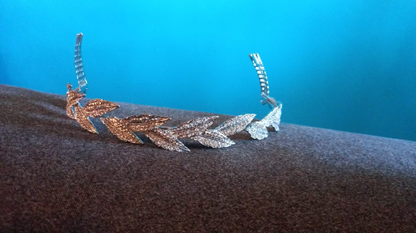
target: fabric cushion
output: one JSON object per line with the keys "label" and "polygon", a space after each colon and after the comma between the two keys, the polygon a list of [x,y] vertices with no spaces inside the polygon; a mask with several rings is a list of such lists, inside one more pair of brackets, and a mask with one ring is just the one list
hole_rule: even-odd
{"label": "fabric cushion", "polygon": [[[182,153],[167,151],[156,146],[146,138],[144,146],[120,141],[108,131],[98,119],[94,119],[100,134],[92,134],[81,128],[76,121],[67,117],[65,111],[66,99],[64,95],[49,94],[0,84],[0,232],[18,231],[135,232],[253,232],[303,231],[350,232],[410,232],[416,230],[416,142],[349,133],[282,123],[280,132],[269,132],[269,137],[260,141],[251,139],[247,133],[240,133],[232,138],[237,145],[221,149],[211,149],[189,140],[183,141],[192,151]],[[122,103],[120,108],[108,115],[122,117],[144,113],[172,117],[167,124],[172,126],[195,117],[218,115],[214,114]],[[220,115],[216,125],[231,117]]]}

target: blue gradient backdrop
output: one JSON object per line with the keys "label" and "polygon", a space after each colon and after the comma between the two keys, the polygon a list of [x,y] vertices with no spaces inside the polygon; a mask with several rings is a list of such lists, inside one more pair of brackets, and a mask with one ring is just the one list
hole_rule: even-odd
{"label": "blue gradient backdrop", "polygon": [[359,0],[343,1],[324,0],[320,1],[273,1],[219,0],[205,1],[163,0],[141,1],[47,1],[0,0],[0,83],[42,91],[62,94],[66,93],[66,83],[76,84],[73,57],[75,35],[80,32],[84,33],[83,48],[84,67],[89,85],[89,97],[151,105],[228,114],[258,113],[261,118],[270,110],[260,104],[260,90],[257,77],[247,54],[256,52],[260,54],[268,73],[272,96],[283,102],[283,122],[411,140],[416,140],[416,1]]}

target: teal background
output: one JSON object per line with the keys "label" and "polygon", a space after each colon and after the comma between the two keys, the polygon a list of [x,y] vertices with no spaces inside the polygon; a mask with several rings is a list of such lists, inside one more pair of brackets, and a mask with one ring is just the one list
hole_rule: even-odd
{"label": "teal background", "polygon": [[82,51],[86,76],[89,83],[88,97],[150,105],[227,114],[257,113],[260,118],[269,112],[269,108],[260,104],[260,89],[258,79],[248,56],[249,53],[259,53],[264,63],[269,79],[270,95],[283,102],[283,122],[411,140],[416,140],[416,1],[359,0],[343,1],[264,1],[228,0],[194,1],[176,0],[131,1],[45,1],[0,0],[0,83],[28,88],[41,91],[62,94],[66,93],[66,83],[76,84],[73,58],[75,37],[78,32],[84,33]]}

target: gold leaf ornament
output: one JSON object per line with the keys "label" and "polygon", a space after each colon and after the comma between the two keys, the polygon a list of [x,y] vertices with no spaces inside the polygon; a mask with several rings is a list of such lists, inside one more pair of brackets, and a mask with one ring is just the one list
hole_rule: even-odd
{"label": "gold leaf ornament", "polygon": [[89,117],[95,117],[102,116],[102,115],[119,107],[120,106],[116,104],[109,101],[104,100],[100,99],[96,99],[89,101],[83,108],[78,104],[74,106],[75,113],[75,119],[77,120],[81,127],[82,127],[90,132],[99,134],[98,133],[98,132],[90,120]]}
{"label": "gold leaf ornament", "polygon": [[120,107],[119,105],[109,101],[101,99],[92,99],[94,100],[89,101],[83,108],[87,115],[91,117],[96,117],[104,115],[106,113],[116,109]]}
{"label": "gold leaf ornament", "polygon": [[78,104],[74,106],[75,114],[75,118],[81,127],[89,131],[89,132],[98,134],[98,132],[97,130],[92,123],[89,118],[85,111]]}
{"label": "gold leaf ornament", "polygon": [[162,125],[167,121],[171,119],[167,117],[156,116],[148,114],[140,114],[142,115],[135,116],[131,116],[124,119],[127,123],[129,128],[134,131],[137,132],[143,132],[154,129],[155,128]]}
{"label": "gold leaf ornament", "polygon": [[112,134],[116,136],[119,139],[123,141],[138,144],[143,144],[142,140],[135,134],[131,128],[129,128],[128,123],[129,122],[124,119],[119,119],[115,117],[105,117],[107,118],[102,118],[100,119],[106,126]]}
{"label": "gold leaf ornament", "polygon": [[67,98],[66,112],[69,117],[73,119],[75,119],[74,110],[73,112],[73,107],[78,104],[79,100],[80,100],[85,97],[85,94],[72,90],[72,87],[68,82],[67,86],[68,90],[66,94]]}
{"label": "gold leaf ornament", "polygon": [[115,117],[111,117],[101,118],[101,120],[107,127],[111,133],[121,140],[137,144],[143,144],[142,140],[133,132],[144,132],[155,129],[157,127],[165,123],[165,122],[171,118],[157,116],[146,114],[142,114],[137,116],[131,116],[123,119],[119,119]]}

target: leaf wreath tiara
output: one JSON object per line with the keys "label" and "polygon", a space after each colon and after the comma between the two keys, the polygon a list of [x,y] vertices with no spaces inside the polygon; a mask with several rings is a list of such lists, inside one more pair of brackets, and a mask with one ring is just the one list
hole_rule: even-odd
{"label": "leaf wreath tiara", "polygon": [[146,114],[135,115],[122,119],[103,116],[104,114],[120,107],[118,104],[108,101],[100,99],[94,99],[82,106],[79,101],[86,96],[87,88],[87,81],[84,72],[81,51],[81,46],[83,34],[81,33],[76,36],[75,53],[75,68],[78,82],[78,86],[74,91],[69,83],[67,85],[68,90],[66,94],[67,98],[66,112],[69,117],[76,120],[81,127],[92,133],[98,134],[97,129],[89,119],[98,117],[111,133],[121,140],[127,142],[138,144],[143,144],[143,142],[136,133],[140,132],[149,138],[152,142],[158,146],[168,150],[181,152],[184,151],[191,151],[178,139],[185,138],[189,138],[195,140],[208,147],[217,148],[229,147],[235,143],[227,137],[241,131],[245,130],[250,134],[253,139],[261,140],[269,136],[267,127],[273,127],[277,132],[279,129],[282,105],[273,98],[269,96],[269,88],[266,73],[262,62],[258,53],[250,54],[249,56],[255,68],[259,78],[261,87],[261,96],[266,100],[262,100],[263,105],[267,104],[272,107],[271,112],[261,120],[252,122],[256,114],[250,114],[240,115],[227,120],[214,129],[208,129],[219,116],[201,117],[184,122],[174,127],[170,127],[166,128],[161,126],[171,118]]}

